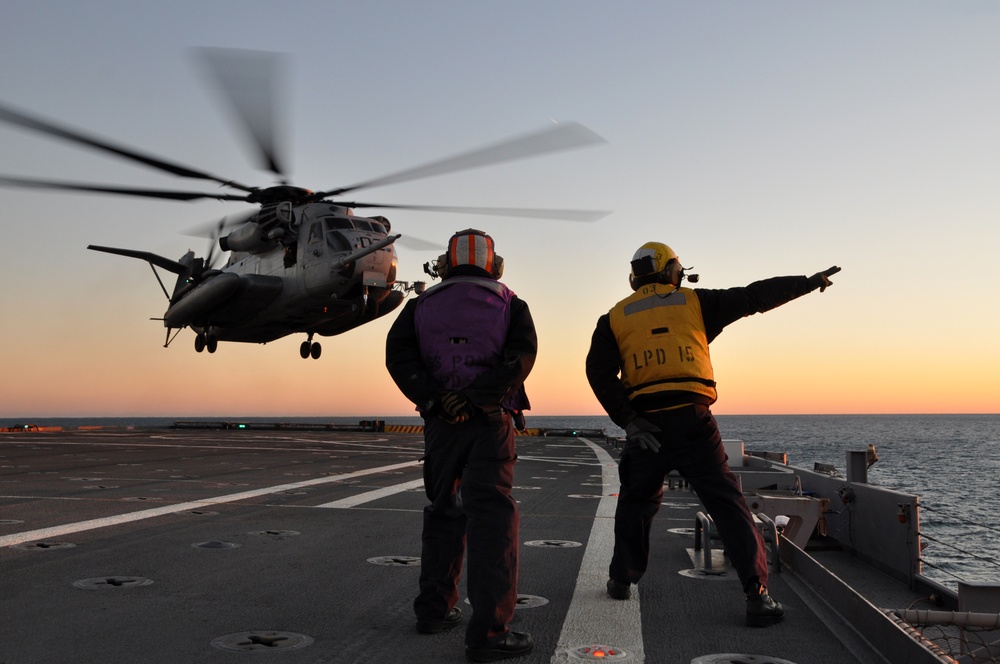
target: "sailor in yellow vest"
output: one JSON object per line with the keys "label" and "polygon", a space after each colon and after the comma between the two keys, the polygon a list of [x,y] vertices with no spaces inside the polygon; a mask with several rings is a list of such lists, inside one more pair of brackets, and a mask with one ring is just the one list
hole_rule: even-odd
{"label": "sailor in yellow vest", "polygon": [[661,505],[665,475],[675,469],[688,481],[711,516],[746,593],[746,623],[752,626],[767,626],[783,619],[783,607],[767,594],[768,573],[765,548],[737,481],[729,468],[717,423],[709,407],[718,398],[708,346],[727,325],[743,317],[770,310],[818,288],[823,292],[840,268],[835,266],[811,276],[776,277],[729,289],[692,289],[680,286],[686,274],[675,252],[665,244],[648,241],[634,254],[629,282],[634,292],[598,319],[586,362],[587,376],[594,393],[612,420],[626,431],[627,439],[619,467],[621,486],[615,520],[615,545],[607,586],[609,597],[622,600],[630,599],[631,584],[638,583],[648,566],[650,526]]}

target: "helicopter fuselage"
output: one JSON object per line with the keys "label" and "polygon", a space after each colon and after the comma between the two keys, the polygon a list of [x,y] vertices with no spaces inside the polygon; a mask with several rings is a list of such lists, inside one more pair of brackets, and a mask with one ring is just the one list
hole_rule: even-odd
{"label": "helicopter fuselage", "polygon": [[[289,206],[279,219],[261,219],[262,214],[254,215],[219,242],[232,250],[228,262],[222,269],[213,269],[191,252],[176,262],[139,251],[113,249],[109,252],[139,258],[179,274],[163,320],[170,344],[171,332],[189,327],[197,333],[196,348],[214,350],[218,341],[265,343],[297,332],[310,335],[301,352],[304,358],[311,349],[313,335],[333,336],[367,323],[398,308],[407,293],[396,287],[397,258],[393,243],[398,236],[389,235],[388,219],[355,216],[350,209],[324,202]],[[90,247],[104,252],[110,248]]]}

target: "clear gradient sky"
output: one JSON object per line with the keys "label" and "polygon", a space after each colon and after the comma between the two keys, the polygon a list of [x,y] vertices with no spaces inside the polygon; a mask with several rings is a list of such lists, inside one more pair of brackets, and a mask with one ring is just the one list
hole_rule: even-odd
{"label": "clear gradient sky", "polygon": [[[626,294],[630,255],[645,240],[666,241],[709,289],[736,286],[769,276],[813,273],[835,264],[843,267],[832,288],[730,326],[711,346],[720,395],[716,413],[1000,413],[1000,298],[997,294],[1000,208],[1000,5],[992,1],[715,2],[495,1],[337,1],[175,0],[158,3],[5,0],[0,6],[0,101],[215,174],[266,186],[271,175],[258,170],[190,55],[196,45],[287,52],[290,74],[285,95],[289,170],[294,183],[317,190],[350,184],[566,120],[577,120],[608,139],[604,146],[371,190],[358,198],[389,203],[607,209],[613,214],[592,224],[388,211],[395,231],[442,243],[456,230],[474,225],[492,234],[506,263],[505,281],[530,305],[539,331],[540,356],[527,385],[536,415],[603,414],[586,383],[583,364],[596,318]],[[215,355],[195,354],[190,330],[165,349],[161,317],[167,303],[146,263],[87,251],[88,243],[144,249],[175,258],[191,248],[203,254],[207,242],[181,233],[243,207],[214,201],[189,203],[0,189],[4,252],[0,261],[0,419],[55,416],[388,416],[413,414],[384,369],[384,336],[395,315],[323,342],[320,361],[299,359],[300,335],[262,346],[224,343]],[[134,186],[200,188],[181,180],[11,127],[0,125],[0,173]],[[400,279],[421,279],[423,263],[437,254],[400,249]]]}

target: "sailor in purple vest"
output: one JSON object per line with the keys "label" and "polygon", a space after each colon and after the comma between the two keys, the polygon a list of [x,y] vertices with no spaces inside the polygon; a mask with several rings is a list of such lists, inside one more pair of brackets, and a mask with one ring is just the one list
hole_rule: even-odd
{"label": "sailor in purple vest", "polygon": [[529,634],[509,631],[517,599],[518,536],[519,514],[511,493],[515,455],[514,428],[523,428],[523,411],[530,407],[523,384],[534,364],[538,341],[528,306],[500,281],[504,262],[495,252],[492,237],[481,231],[469,229],[456,233],[449,241],[448,250],[428,272],[443,279],[404,306],[387,335],[386,367],[402,393],[415,404],[425,423],[424,487],[430,503],[424,508],[419,593],[414,603],[419,633],[437,633],[462,623],[457,586],[467,552],[467,585],[472,611],[465,634],[466,655],[471,661],[489,661],[528,654],[534,645]]}

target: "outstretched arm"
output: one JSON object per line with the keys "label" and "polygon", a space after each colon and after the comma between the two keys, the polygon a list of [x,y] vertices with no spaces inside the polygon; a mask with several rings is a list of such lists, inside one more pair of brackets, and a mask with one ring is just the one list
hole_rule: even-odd
{"label": "outstretched arm", "polygon": [[834,266],[809,277],[803,276],[792,276],[776,277],[754,282],[745,287],[739,287],[727,289],[695,289],[700,301],[709,343],[729,324],[744,317],[768,311],[817,289],[823,291],[833,283],[828,278],[842,269]]}

